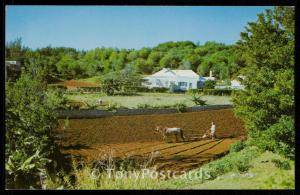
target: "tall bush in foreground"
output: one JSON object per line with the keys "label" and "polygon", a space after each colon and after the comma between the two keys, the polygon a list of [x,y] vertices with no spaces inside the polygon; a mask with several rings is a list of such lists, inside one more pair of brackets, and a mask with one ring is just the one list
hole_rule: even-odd
{"label": "tall bush in foreground", "polygon": [[36,186],[39,179],[39,174],[45,172],[47,164],[51,162],[50,157],[53,153],[54,147],[54,142],[51,129],[56,125],[56,121],[57,114],[55,110],[59,103],[59,100],[53,91],[46,91],[46,84],[44,81],[44,75],[42,70],[36,66],[31,65],[27,71],[22,73],[19,79],[14,83],[6,83],[6,112],[5,116],[6,128],[5,137],[6,135],[5,152],[5,164],[7,188],[28,188],[31,186]]}
{"label": "tall bush in foreground", "polygon": [[276,152],[280,151],[286,155],[293,156],[294,152],[294,112],[294,12],[294,7],[277,7],[273,10],[266,10],[265,13],[258,15],[258,20],[247,24],[246,31],[241,33],[241,40],[238,44],[239,49],[243,55],[242,58],[245,62],[246,66],[240,71],[246,78],[243,82],[245,89],[234,93],[233,98],[236,114],[244,119],[246,127],[250,132],[250,136],[253,140],[253,144],[258,146],[263,149],[267,149]]}

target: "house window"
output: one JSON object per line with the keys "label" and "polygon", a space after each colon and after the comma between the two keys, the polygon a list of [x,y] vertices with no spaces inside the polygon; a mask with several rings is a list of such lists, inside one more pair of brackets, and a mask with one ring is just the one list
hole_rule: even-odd
{"label": "house window", "polygon": [[192,88],[192,83],[189,83],[189,88]]}
{"label": "house window", "polygon": [[168,86],[168,81],[165,81],[165,85]]}
{"label": "house window", "polygon": [[177,84],[181,87],[187,87],[187,82],[180,82]]}

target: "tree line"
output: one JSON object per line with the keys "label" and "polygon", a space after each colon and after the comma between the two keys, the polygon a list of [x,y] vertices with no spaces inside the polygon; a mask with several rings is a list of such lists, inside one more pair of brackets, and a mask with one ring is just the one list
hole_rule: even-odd
{"label": "tree line", "polygon": [[24,65],[34,63],[39,64],[46,70],[48,75],[55,76],[56,78],[69,79],[73,79],[84,78],[101,75],[105,75],[109,73],[129,69],[140,75],[144,75],[151,74],[158,71],[163,68],[182,69],[191,69],[202,76],[207,76],[211,69],[216,77],[223,80],[231,78],[240,68],[244,66],[244,62],[240,59],[235,45],[227,45],[215,42],[207,42],[202,45],[189,41],[167,42],[159,44],[152,48],[130,49],[123,49],[98,47],[90,50],[77,50],[73,48],[63,47],[53,47],[49,46],[33,50],[28,47],[23,46],[21,38],[18,38],[17,40],[7,43],[5,49],[5,56],[6,60],[20,60]]}

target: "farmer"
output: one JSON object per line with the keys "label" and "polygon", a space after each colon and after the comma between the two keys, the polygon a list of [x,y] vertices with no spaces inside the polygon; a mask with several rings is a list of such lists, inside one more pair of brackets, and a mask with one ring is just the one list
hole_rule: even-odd
{"label": "farmer", "polygon": [[211,130],[210,134],[212,138],[212,140],[214,140],[216,136],[215,137],[216,125],[213,123],[215,122],[210,123],[212,124],[211,127],[210,131]]}
{"label": "farmer", "polygon": [[212,123],[210,130],[207,130],[202,137],[203,138],[205,138],[209,136],[210,135],[213,141],[215,138],[215,133],[216,127],[214,123],[212,121],[211,125]]}

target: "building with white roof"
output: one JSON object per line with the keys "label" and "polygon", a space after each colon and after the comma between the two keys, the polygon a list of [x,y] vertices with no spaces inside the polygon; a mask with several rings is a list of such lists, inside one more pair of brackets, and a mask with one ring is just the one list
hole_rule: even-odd
{"label": "building with white roof", "polygon": [[163,69],[151,75],[144,77],[145,81],[143,85],[149,88],[157,87],[161,87],[168,88],[172,85],[174,85],[176,90],[182,90],[184,91],[190,89],[197,89],[199,85],[200,79],[199,75],[194,72],[195,71],[189,70],[172,70],[168,68],[163,68]]}
{"label": "building with white roof", "polygon": [[240,81],[245,80],[246,77],[241,75],[240,75],[236,78],[238,79],[231,80],[231,88],[234,89],[245,89],[245,86],[240,83],[242,82]]}
{"label": "building with white roof", "polygon": [[5,61],[5,81],[9,80],[8,79],[9,76],[10,78],[11,74],[8,73],[8,71],[10,72],[14,72],[19,74],[21,71],[21,65],[20,61]]}

